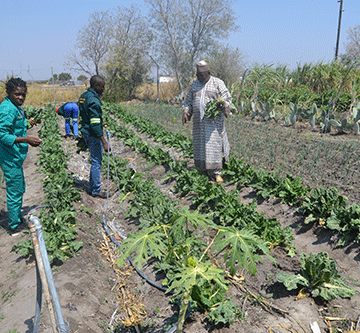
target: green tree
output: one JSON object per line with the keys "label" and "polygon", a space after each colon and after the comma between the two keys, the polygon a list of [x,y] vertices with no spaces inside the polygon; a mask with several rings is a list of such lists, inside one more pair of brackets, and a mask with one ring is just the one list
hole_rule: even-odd
{"label": "green tree", "polygon": [[83,75],[81,75],[77,77],[78,82],[79,81],[82,81],[83,82],[88,80],[87,76]]}
{"label": "green tree", "polygon": [[214,45],[214,47],[207,53],[206,58],[210,65],[211,69],[211,74],[216,77],[222,79],[227,87],[231,87],[232,84],[238,81],[243,74],[245,70],[245,65],[244,58],[240,52],[238,48],[233,48],[228,45],[227,46],[219,45]]}
{"label": "green tree", "polygon": [[57,74],[53,74],[53,75],[49,80],[51,83],[54,79],[54,82],[58,81],[58,75]]}
{"label": "green tree", "polygon": [[67,81],[71,80],[72,77],[71,74],[67,73],[60,73],[58,79],[61,81]]}
{"label": "green tree", "polygon": [[132,5],[130,8],[118,7],[116,12],[113,13],[113,39],[106,64],[104,67],[104,72],[107,82],[106,96],[115,100],[131,99],[137,87],[147,80],[147,74],[150,68],[149,61],[146,56],[152,37],[151,33],[148,28],[146,22],[142,16],[140,10],[137,5]]}

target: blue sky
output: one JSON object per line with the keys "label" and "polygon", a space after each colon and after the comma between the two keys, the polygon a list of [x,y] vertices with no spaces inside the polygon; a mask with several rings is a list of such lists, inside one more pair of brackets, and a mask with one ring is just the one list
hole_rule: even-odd
{"label": "blue sky", "polygon": [[[255,63],[263,64],[286,65],[290,68],[296,68],[297,64],[324,62],[328,62],[334,59],[338,25],[340,3],[336,0],[237,0],[233,7],[238,18],[237,22],[240,27],[239,31],[231,35],[229,39],[224,42],[239,49],[245,57],[246,61],[249,67]],[[0,43],[0,79],[5,79],[7,75],[18,75],[27,80],[32,79],[46,79],[51,77],[51,66],[54,73],[69,72],[64,66],[65,55],[69,53],[69,48],[75,44],[79,29],[88,23],[89,16],[96,11],[104,11],[121,6],[130,6],[131,3],[144,4],[142,0],[135,1],[91,0],[0,0],[0,7],[1,16],[0,25],[1,36]],[[343,0],[343,8],[339,49],[339,53],[343,53],[348,29],[360,25],[360,0]]]}

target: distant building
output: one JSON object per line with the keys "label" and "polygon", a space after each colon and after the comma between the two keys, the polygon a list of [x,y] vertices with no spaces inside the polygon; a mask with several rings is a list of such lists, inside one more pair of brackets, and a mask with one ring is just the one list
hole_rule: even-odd
{"label": "distant building", "polygon": [[[159,81],[161,83],[167,83],[171,82],[175,80],[175,77],[167,76],[160,76]],[[156,83],[156,80],[155,81]]]}

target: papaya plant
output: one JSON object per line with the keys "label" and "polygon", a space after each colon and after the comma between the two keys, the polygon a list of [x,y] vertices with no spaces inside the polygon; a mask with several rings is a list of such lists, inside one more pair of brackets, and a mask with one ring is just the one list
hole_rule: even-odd
{"label": "papaya plant", "polygon": [[[274,259],[269,255],[269,251],[265,241],[247,229],[239,230],[233,227],[218,227],[205,215],[201,214],[197,211],[192,212],[186,207],[176,211],[165,225],[162,218],[152,221],[152,225],[128,236],[119,249],[118,265],[121,266],[130,255],[134,255],[134,263],[140,268],[151,256],[158,259],[157,269],[166,273],[166,277],[163,284],[168,286],[167,293],[173,293],[175,297],[180,296],[180,308],[178,324],[178,332],[181,332],[185,319],[185,314],[190,302],[194,303],[199,309],[210,310],[213,316],[217,307],[235,308],[229,305],[229,299],[225,299],[225,293],[229,289],[229,285],[225,278],[225,271],[221,268],[213,265],[208,254],[215,252],[217,256],[224,252],[224,260],[232,276],[236,273],[237,267],[246,269],[253,276],[256,272],[256,261],[262,262],[262,258],[258,253],[263,253],[275,263]],[[216,234],[208,245],[203,241],[204,237],[209,235],[211,228]],[[222,311],[217,311],[217,322],[222,320],[219,316]]]}

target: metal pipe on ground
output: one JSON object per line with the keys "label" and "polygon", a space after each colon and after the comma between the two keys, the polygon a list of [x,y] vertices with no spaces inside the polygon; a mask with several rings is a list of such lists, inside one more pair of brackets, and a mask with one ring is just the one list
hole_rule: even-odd
{"label": "metal pipe on ground", "polygon": [[[68,331],[63,318],[58,297],[54,282],[46,248],[42,232],[42,227],[39,218],[30,214],[29,221],[32,222],[29,226],[33,225],[35,229],[37,238],[37,243],[39,247],[40,251],[40,256],[42,260],[43,267],[39,267],[41,277],[45,272],[45,278],[42,278],[42,282],[43,286],[47,285],[50,295],[51,300],[47,303],[53,308],[50,312],[50,318],[55,313],[56,320],[53,327],[57,329],[61,333],[67,333]],[[35,248],[35,242],[34,245]]]}
{"label": "metal pipe on ground", "polygon": [[38,332],[40,323],[41,308],[42,296],[42,292],[39,299],[40,290],[44,289],[45,299],[49,310],[50,318],[51,323],[55,333],[56,321],[50,295],[49,288],[47,281],[40,248],[36,231],[35,225],[30,219],[28,224],[32,238],[34,250],[36,261],[37,287],[37,294],[36,309],[35,313],[34,322],[33,332],[36,333]]}

